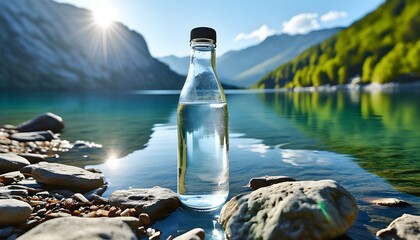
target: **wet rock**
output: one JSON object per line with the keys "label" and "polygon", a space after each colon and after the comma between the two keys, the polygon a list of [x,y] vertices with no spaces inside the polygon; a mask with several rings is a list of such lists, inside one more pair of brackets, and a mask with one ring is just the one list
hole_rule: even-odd
{"label": "wet rock", "polygon": [[18,130],[21,132],[25,132],[42,131],[51,130],[51,131],[56,133],[60,132],[64,128],[64,124],[63,119],[59,116],[55,114],[49,112],[44,114],[43,114],[27,121],[17,126]]}
{"label": "wet rock", "polygon": [[21,168],[30,164],[28,160],[15,154],[7,153],[0,153],[0,174],[2,174],[14,171],[19,171]]}
{"label": "wet rock", "polygon": [[104,180],[100,174],[92,173],[81,168],[57,163],[53,163],[39,162],[39,167],[32,170],[31,174],[34,179],[39,182],[51,185],[60,186],[66,189],[72,189],[79,190],[85,192],[93,189],[98,188],[104,185]]}
{"label": "wet rock", "polygon": [[18,240],[30,240],[53,239],[69,240],[72,239],[98,239],[119,240],[124,239],[135,240],[137,239],[135,235],[128,225],[118,218],[89,218],[67,217],[49,220],[32,229],[21,236]]}
{"label": "wet rock", "polygon": [[205,239],[205,232],[203,229],[199,228],[195,228],[173,239],[174,240],[201,240]]}
{"label": "wet rock", "polygon": [[254,190],[256,190],[262,187],[264,187],[279,183],[284,182],[292,181],[296,181],[296,180],[287,176],[264,176],[262,177],[252,178],[249,183],[249,186]]}
{"label": "wet rock", "polygon": [[380,230],[376,233],[376,236],[384,240],[401,239],[414,240],[418,240],[420,235],[420,216],[413,215],[409,214],[405,214],[391,222],[387,228]]}
{"label": "wet rock", "polygon": [[44,155],[31,153],[22,153],[18,154],[18,155],[28,160],[31,164],[35,164],[41,162],[41,161],[45,161],[45,159]]}
{"label": "wet rock", "polygon": [[50,141],[55,138],[54,134],[50,131],[49,130],[47,131],[27,132],[23,132],[15,133],[10,136],[10,138],[19,142],[25,142],[44,141]]}
{"label": "wet rock", "polygon": [[178,198],[176,193],[169,189],[158,187],[154,187],[149,189],[141,189],[119,190],[113,192],[109,198],[110,205],[119,207],[123,210],[127,208],[135,208],[138,213],[144,213],[148,214],[152,222],[163,218],[181,206]]}
{"label": "wet rock", "polygon": [[28,203],[21,201],[13,199],[0,199],[0,225],[6,226],[18,224],[24,222],[30,216],[32,212],[32,208]]}
{"label": "wet rock", "polygon": [[379,199],[376,199],[371,202],[377,205],[385,206],[396,207],[403,207],[411,205],[407,202],[403,200],[401,200],[394,198],[383,198]]}
{"label": "wet rock", "polygon": [[239,195],[231,199],[222,209],[220,218],[222,226],[225,228],[225,232],[229,239],[331,239],[343,235],[352,225],[357,215],[358,211],[356,202],[352,195],[332,180],[324,180],[320,181],[307,181],[287,182],[276,184],[256,190],[248,194]]}
{"label": "wet rock", "polygon": [[18,171],[15,171],[11,172],[3,174],[0,175],[0,182],[6,185],[10,184],[16,181],[19,181],[25,178],[23,174]]}

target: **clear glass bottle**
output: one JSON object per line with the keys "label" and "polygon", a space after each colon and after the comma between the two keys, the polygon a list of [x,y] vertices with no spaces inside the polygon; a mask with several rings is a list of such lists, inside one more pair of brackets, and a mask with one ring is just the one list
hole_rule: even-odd
{"label": "clear glass bottle", "polygon": [[223,89],[215,71],[215,61],[216,33],[214,29],[203,27],[192,29],[190,41],[191,53],[189,70],[186,81],[180,95],[178,108],[178,195],[183,205],[189,208],[206,211],[216,209],[226,201],[229,190],[229,175],[228,152],[229,145],[228,134],[228,113],[226,100]]}

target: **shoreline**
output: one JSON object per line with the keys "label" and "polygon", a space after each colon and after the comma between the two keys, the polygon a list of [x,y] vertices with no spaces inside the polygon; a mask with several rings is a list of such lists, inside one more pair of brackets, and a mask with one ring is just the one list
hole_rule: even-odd
{"label": "shoreline", "polygon": [[356,91],[361,91],[373,93],[374,92],[388,92],[411,91],[420,91],[420,80],[416,81],[407,83],[398,83],[394,82],[382,84],[376,83],[372,83],[364,85],[358,84],[354,84],[332,85],[322,85],[317,87],[313,86],[309,87],[296,87],[292,89],[288,90],[284,89],[284,91],[303,92],[313,92],[317,91],[322,92],[333,92],[341,90]]}

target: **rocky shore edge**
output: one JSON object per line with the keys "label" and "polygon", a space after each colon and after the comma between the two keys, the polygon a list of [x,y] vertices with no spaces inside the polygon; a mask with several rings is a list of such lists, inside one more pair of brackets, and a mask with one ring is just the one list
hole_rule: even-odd
{"label": "rocky shore edge", "polygon": [[[159,187],[113,191],[109,198],[101,197],[107,188],[105,176],[97,169],[86,169],[47,161],[49,156],[79,147],[94,147],[99,145],[83,141],[72,143],[59,138],[59,133],[65,127],[62,118],[52,113],[46,113],[17,126],[5,125],[0,129],[0,239],[14,240],[41,239],[161,239],[161,231],[153,228],[153,223],[166,217],[181,206],[176,193],[169,189]],[[266,176],[250,179],[249,186],[253,191],[235,196],[226,203],[221,210],[220,221],[228,239],[334,239],[344,235],[354,222],[358,212],[356,200],[349,192],[333,180],[309,181],[300,181],[284,176]],[[416,239],[420,231],[420,216],[405,214],[392,222],[388,227],[377,232],[377,237],[381,239]],[[205,239],[205,231],[200,228],[195,228],[179,236],[171,236],[166,239]],[[397,199],[378,199],[372,203],[387,206],[404,206],[410,204]]]}

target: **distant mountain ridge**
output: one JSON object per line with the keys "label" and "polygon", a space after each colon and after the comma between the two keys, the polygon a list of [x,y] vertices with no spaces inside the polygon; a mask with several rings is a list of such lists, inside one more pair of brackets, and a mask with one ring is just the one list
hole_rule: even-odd
{"label": "distant mountain ridge", "polygon": [[344,84],[348,83],[353,79],[360,79],[365,83],[380,83],[412,81],[420,79],[420,0],[387,0],[377,9],[325,41],[306,50],[291,61],[285,63],[263,77],[254,87],[259,88],[268,88],[297,87]]}
{"label": "distant mountain ridge", "polygon": [[144,38],[139,34],[118,23],[113,23],[109,29],[102,29],[94,23],[92,11],[78,8],[68,4],[57,3],[50,0],[17,0],[9,1],[1,0],[0,5],[0,57],[0,89],[128,89],[181,89],[185,78],[168,69],[170,68],[151,56]]}
{"label": "distant mountain ridge", "polygon": [[[293,35],[283,34],[271,36],[258,44],[241,50],[230,51],[218,58],[216,62],[218,74],[222,82],[237,86],[247,87],[253,84],[267,73],[274,69],[280,64],[290,60],[309,47],[319,43],[343,29],[344,28],[333,28],[314,31],[307,34]],[[166,56],[158,59],[170,66],[172,70],[180,74],[187,74],[188,71],[189,57]]]}

